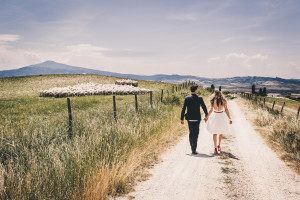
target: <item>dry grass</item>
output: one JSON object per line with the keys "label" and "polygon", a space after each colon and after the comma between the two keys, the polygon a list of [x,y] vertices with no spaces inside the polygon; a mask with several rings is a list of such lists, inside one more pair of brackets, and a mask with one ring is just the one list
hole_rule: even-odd
{"label": "dry grass", "polygon": [[282,114],[259,105],[257,105],[244,99],[239,98],[237,101],[241,106],[243,111],[250,120],[258,132],[260,132],[263,137],[266,140],[273,150],[275,150],[283,160],[300,174],[300,120],[297,120],[295,115],[286,114]]}
{"label": "dry grass", "polygon": [[[154,137],[145,145],[132,151],[125,162],[119,164],[111,168],[103,167],[88,183],[89,186],[85,192],[84,197],[86,199],[98,199],[103,200],[107,195],[118,196],[124,194],[131,191],[137,180],[142,181],[146,180],[150,176],[147,173],[147,169],[152,168],[159,160],[159,156],[165,149],[169,147],[176,142],[179,137],[187,132],[183,126],[176,125],[172,127],[169,127],[164,130],[158,135]],[[118,191],[121,187],[125,190]],[[180,134],[176,134],[175,139],[174,136],[175,132]]]}
{"label": "dry grass", "polygon": [[118,78],[92,75],[50,75],[48,76],[41,76],[10,78],[0,79],[1,94],[0,99],[1,112],[0,113],[0,199],[105,199],[109,195],[119,195],[130,191],[136,180],[146,178],[145,170],[157,162],[159,153],[186,131],[178,124],[181,104],[177,105],[178,97],[182,102],[183,96],[189,91],[184,91],[176,94],[166,102],[160,104],[160,93],[162,89],[171,91],[172,84],[153,82],[139,81],[140,86],[154,91],[153,108],[149,106],[149,95],[138,96],[139,106],[139,112],[135,113],[134,96],[117,96],[117,110],[118,122],[114,121],[112,109],[112,96],[96,96],[72,97],[71,101],[73,116],[73,139],[68,138],[67,114],[66,99],[50,98],[42,98],[38,96],[40,90],[88,82],[103,83],[113,83]]}

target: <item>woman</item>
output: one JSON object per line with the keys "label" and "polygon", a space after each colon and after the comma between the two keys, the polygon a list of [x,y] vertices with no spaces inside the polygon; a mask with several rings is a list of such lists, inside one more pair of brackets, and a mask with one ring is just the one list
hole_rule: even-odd
{"label": "woman", "polygon": [[[216,90],[214,93],[213,97],[211,100],[211,108],[207,116],[206,122],[208,120],[207,130],[211,133],[213,134],[214,148],[215,146],[214,154],[218,154],[218,151],[221,152],[221,147],[220,147],[223,134],[228,134],[229,132],[229,124],[233,124],[227,107],[227,102],[223,96],[221,92]],[[219,134],[219,144],[217,147],[217,134]],[[228,124],[227,117],[229,118],[229,122]],[[226,118],[225,114],[226,112],[227,116]]]}

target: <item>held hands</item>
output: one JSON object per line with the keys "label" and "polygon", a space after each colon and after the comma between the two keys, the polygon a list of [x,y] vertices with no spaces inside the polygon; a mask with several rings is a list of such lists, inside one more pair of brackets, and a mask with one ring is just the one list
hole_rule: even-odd
{"label": "held hands", "polygon": [[209,120],[208,119],[206,116],[204,119],[205,123]]}

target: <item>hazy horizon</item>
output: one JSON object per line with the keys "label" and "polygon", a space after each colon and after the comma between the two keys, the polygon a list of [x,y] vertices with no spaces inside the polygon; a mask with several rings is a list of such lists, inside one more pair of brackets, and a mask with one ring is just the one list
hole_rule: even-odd
{"label": "hazy horizon", "polygon": [[112,72],[143,75],[168,74],[190,75],[211,78],[223,78],[241,76],[255,76],[276,77],[298,79],[300,75],[300,27],[299,23],[300,15],[300,2],[295,0],[280,1],[274,0],[258,1],[242,0],[182,1],[184,0],[150,1],[127,0],[105,1],[88,0],[83,2],[78,0],[70,1],[63,0],[43,1],[33,0],[29,2],[14,0],[14,1],[0,1],[0,70],[14,69],[43,62],[49,60],[70,65]]}
{"label": "hazy horizon", "polygon": [[[208,78],[212,79],[227,78],[244,77],[249,77],[247,76],[239,76],[221,77],[210,77],[200,76],[189,74],[169,74],[165,73],[163,74],[158,73],[154,74],[150,74],[146,75],[142,74],[134,74],[132,75],[146,76],[163,75],[171,75],[188,76],[193,76],[201,78]],[[41,63],[36,63],[29,65],[12,69],[8,69],[11,70],[16,70],[21,68],[26,67],[32,66],[40,64],[47,62],[54,62],[60,64],[66,65],[74,67],[78,67],[82,68],[91,69],[91,68],[79,66],[74,65],[70,65],[63,63],[59,63],[55,61],[51,60],[47,60]],[[276,78],[289,79],[300,80],[299,78],[285,78],[281,77],[263,76],[248,76],[251,77],[261,77],[272,78]],[[120,72],[112,71],[105,71],[107,72],[118,73]],[[0,72],[3,71],[7,71],[5,70],[0,70]],[[124,74],[130,74],[128,73],[121,73]]]}

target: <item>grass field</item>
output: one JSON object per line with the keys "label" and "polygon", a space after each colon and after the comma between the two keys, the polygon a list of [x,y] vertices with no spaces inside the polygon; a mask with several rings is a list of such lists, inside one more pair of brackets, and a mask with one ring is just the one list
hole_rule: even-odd
{"label": "grass field", "polygon": [[[104,199],[109,195],[117,195],[128,192],[132,188],[138,176],[143,176],[143,169],[148,167],[155,163],[160,152],[176,139],[177,137],[186,133],[186,127],[179,125],[180,105],[184,95],[189,94],[188,89],[167,97],[166,90],[171,91],[172,84],[159,82],[139,81],[139,87],[153,89],[153,109],[149,103],[149,95],[138,95],[139,109],[137,114],[135,110],[134,96],[116,96],[118,122],[113,119],[112,96],[94,96],[72,97],[71,101],[73,118],[73,139],[68,139],[68,118],[66,98],[45,98],[39,97],[39,91],[52,88],[90,82],[99,83],[114,83],[117,78],[94,75],[47,75],[45,76],[37,76],[0,79],[0,138],[0,154],[1,158],[0,171],[0,199]],[[160,103],[161,88],[165,90],[165,103]],[[201,90],[202,95],[207,95],[207,91]]]}
{"label": "grass field", "polygon": [[300,105],[300,102],[298,101],[286,98],[280,98],[268,97],[258,96],[258,102],[261,97],[261,99],[262,103],[264,98],[266,99],[266,104],[270,107],[272,107],[274,101],[275,101],[275,105],[274,107],[275,109],[280,111],[283,104],[285,102],[284,112],[288,112],[292,114],[296,114]]}
{"label": "grass field", "polygon": [[[244,112],[253,123],[254,127],[258,130],[271,146],[273,150],[277,151],[280,156],[283,160],[287,161],[289,166],[293,167],[300,175],[300,119],[296,119],[296,114],[293,112],[285,112],[281,113],[277,111],[271,111],[269,104],[268,107],[262,105],[256,104],[252,101],[249,101],[244,98],[239,98],[237,101],[241,106],[243,108]],[[274,99],[272,98],[268,98],[269,101]]]}

